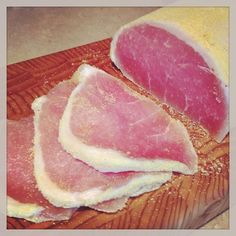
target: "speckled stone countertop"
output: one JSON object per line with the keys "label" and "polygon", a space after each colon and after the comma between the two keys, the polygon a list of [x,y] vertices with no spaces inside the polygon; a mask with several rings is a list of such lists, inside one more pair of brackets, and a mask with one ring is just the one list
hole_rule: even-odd
{"label": "speckled stone countertop", "polygon": [[[133,20],[156,9],[157,8],[141,8],[137,7],[133,8],[88,8],[84,7],[78,8],[53,8],[46,7],[28,8],[19,8],[14,7],[8,8],[7,15],[7,63],[10,64],[18,62],[59,51],[71,48],[110,37],[113,35],[120,26]],[[229,229],[229,211],[226,211],[202,227],[202,229]]]}

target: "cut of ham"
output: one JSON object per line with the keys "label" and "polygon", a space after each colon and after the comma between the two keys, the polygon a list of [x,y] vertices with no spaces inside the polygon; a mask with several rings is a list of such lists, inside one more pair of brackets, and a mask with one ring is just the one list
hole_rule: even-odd
{"label": "cut of ham", "polygon": [[175,171],[190,174],[194,173],[197,169],[197,156],[193,147],[186,129],[180,121],[171,118],[163,109],[148,98],[137,93],[127,87],[124,83],[104,72],[94,67],[84,64],[77,71],[73,76],[73,81],[79,81],[79,85],[74,89],[70,96],[60,123],[59,135],[59,139],[65,149],[75,157],[103,172],[138,171]]}
{"label": "cut of ham", "polygon": [[[171,178],[171,172],[150,172],[152,173],[134,172],[108,173],[102,173],[82,162],[74,158],[64,150],[58,140],[58,134],[59,122],[65,108],[69,96],[78,83],[76,80],[68,80],[60,83],[49,92],[47,96],[40,97],[33,102],[32,107],[35,113],[34,122],[35,131],[34,144],[34,165],[35,175],[39,189],[48,200],[53,204],[59,207],[70,207],[89,206],[113,199],[127,197],[139,194],[156,189],[163,183]],[[101,205],[98,205],[96,209],[100,209]],[[116,205],[119,207],[120,203]],[[114,207],[112,206],[109,211]]]}
{"label": "cut of ham", "polygon": [[34,222],[39,222],[49,220],[66,220],[70,218],[75,209],[71,209],[59,208],[52,205],[45,199],[38,189],[33,173],[33,165],[32,144],[34,132],[33,125],[33,118],[31,117],[24,118],[18,121],[8,120],[7,123],[7,179],[8,211],[8,215],[15,217],[24,218]]}
{"label": "cut of ham", "polygon": [[223,83],[228,83],[228,12],[227,8],[187,8],[163,8],[123,27],[115,34],[111,46],[111,59],[126,77],[147,90],[162,101],[172,106],[177,110],[185,114],[194,121],[202,125],[219,142],[223,139],[228,132],[228,87]]}
{"label": "cut of ham", "polygon": [[[76,209],[77,208],[63,208],[55,207],[46,200],[38,189],[33,173],[33,155],[32,153],[33,149],[32,144],[34,131],[33,128],[33,118],[31,117],[24,118],[18,121],[9,120],[7,121],[8,135],[8,143],[7,176],[7,215],[12,217],[23,218],[33,222],[41,222],[51,220],[68,220]],[[128,198],[124,196],[123,198],[111,200],[89,207],[103,212],[115,212],[124,208]]]}

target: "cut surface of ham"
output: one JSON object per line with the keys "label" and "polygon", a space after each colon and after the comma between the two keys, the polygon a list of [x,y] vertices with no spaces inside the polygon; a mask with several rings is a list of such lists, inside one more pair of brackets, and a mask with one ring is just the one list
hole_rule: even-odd
{"label": "cut surface of ham", "polygon": [[124,26],[114,35],[111,47],[110,55],[112,60],[126,77],[147,90],[163,102],[172,106],[177,110],[185,114],[194,121],[202,125],[219,143],[223,139],[228,132],[228,89],[227,85],[228,77],[228,9],[218,8],[163,8],[134,22]]}
{"label": "cut surface of ham", "polygon": [[[163,183],[171,178],[171,172],[153,172],[149,173],[135,172],[107,173],[102,173],[82,162],[74,158],[64,150],[58,140],[59,129],[59,122],[63,113],[69,96],[79,81],[73,80],[61,82],[49,92],[47,96],[40,97],[33,102],[32,107],[35,113],[34,122],[35,131],[34,142],[34,164],[35,176],[37,181],[38,187],[45,197],[53,204],[59,207],[70,207],[89,206],[104,202],[109,200],[131,196],[134,194],[139,194],[156,189]],[[101,208],[101,205],[96,207]]]}
{"label": "cut surface of ham", "polygon": [[35,178],[33,174],[33,159],[32,148],[34,132],[33,123],[33,116],[27,117],[17,121],[9,120],[7,122],[7,185],[8,205],[7,203],[8,216],[10,216],[27,219],[34,222],[39,222],[49,220],[66,220],[70,218],[75,209],[68,209],[55,207],[46,200],[38,189]]}
{"label": "cut surface of ham", "polygon": [[175,171],[187,174],[191,174],[195,172],[197,168],[197,156],[193,147],[186,129],[180,121],[173,119],[159,106],[150,99],[135,92],[127,87],[124,83],[113,77],[103,71],[91,66],[84,64],[74,74],[73,79],[79,81],[79,85],[72,91],[60,123],[59,135],[59,139],[65,149],[75,157],[103,172],[138,171]]}

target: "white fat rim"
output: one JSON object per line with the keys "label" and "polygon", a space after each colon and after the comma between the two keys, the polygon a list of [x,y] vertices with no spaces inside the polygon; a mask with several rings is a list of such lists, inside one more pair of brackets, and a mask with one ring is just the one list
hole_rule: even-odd
{"label": "white fat rim", "polygon": [[[90,208],[92,208],[96,210],[108,213],[111,213],[116,212],[123,209],[126,205],[127,202],[129,198],[127,197],[123,197],[115,200],[119,201],[116,204],[116,208],[112,209],[106,209],[106,207],[98,207],[95,205],[90,206]],[[151,185],[144,186],[142,187],[136,192],[130,195],[130,197],[135,197],[140,195],[144,193],[153,191],[159,188],[164,182],[162,183],[158,183]]]}
{"label": "white fat rim", "polygon": [[96,73],[101,70],[96,69],[93,67],[83,64],[85,65],[80,66],[73,78],[79,80],[79,84],[72,92],[68,100],[67,105],[65,109],[62,117],[60,121],[59,130],[59,142],[62,144],[63,148],[75,158],[79,159],[98,170],[102,172],[109,172],[136,171],[177,171],[186,174],[194,174],[197,170],[197,156],[190,140],[186,129],[182,123],[178,121],[174,120],[182,128],[184,136],[189,140],[188,144],[191,149],[191,152],[196,161],[195,161],[193,169],[191,169],[185,164],[177,161],[169,160],[165,160],[163,157],[158,160],[148,160],[142,157],[138,158],[131,158],[124,153],[111,149],[99,148],[92,146],[84,144],[79,138],[73,135],[70,128],[70,118],[72,111],[73,99],[76,95],[85,85],[87,80],[92,78],[88,76],[91,73]]}
{"label": "white fat rim", "polygon": [[124,197],[114,200],[115,202],[115,206],[114,208],[106,207],[106,205],[101,207],[98,206],[100,205],[94,205],[90,206],[90,208],[103,212],[109,213],[113,213],[123,209],[125,207],[128,200],[128,197]]}
{"label": "white fat rim", "polygon": [[33,101],[32,108],[35,112],[34,121],[35,132],[34,141],[34,173],[37,183],[39,189],[47,200],[54,205],[60,207],[71,208],[75,207],[95,205],[104,201],[132,195],[134,192],[138,192],[144,186],[152,186],[158,183],[163,183],[167,181],[171,178],[171,173],[166,172],[162,173],[151,173],[143,175],[131,180],[125,185],[121,186],[117,188],[109,188],[104,191],[98,188],[94,188],[87,191],[81,192],[73,192],[67,191],[59,187],[56,183],[52,182],[45,169],[44,163],[40,146],[40,131],[38,126],[39,124],[39,119],[42,106],[47,100],[47,96],[43,96]]}
{"label": "white fat rim", "polygon": [[[229,103],[229,95],[228,84],[225,84],[226,78],[224,81],[223,77],[223,73],[217,68],[220,68],[218,64],[212,57],[212,56],[207,53],[205,49],[196,42],[188,36],[185,32],[180,29],[173,23],[169,23],[159,20],[158,21],[152,20],[146,20],[140,19],[142,20],[137,20],[121,27],[115,34],[111,43],[110,53],[110,57],[113,62],[122,72],[126,78],[127,78],[139,86],[132,77],[133,76],[129,75],[126,71],[124,71],[119,60],[116,56],[116,46],[118,38],[123,31],[124,30],[128,29],[134,26],[137,26],[141,24],[147,24],[161,28],[171,33],[191,47],[202,56],[202,57],[205,61],[209,67],[213,69],[215,74],[217,77],[221,82],[221,86],[224,92],[225,98],[226,96],[227,106]],[[226,118],[224,122],[223,129],[221,129],[215,138],[217,142],[221,142],[228,132],[229,130],[228,124],[229,120],[229,115],[228,112]]]}
{"label": "white fat rim", "polygon": [[[7,197],[7,215],[10,217],[22,218],[27,219],[25,218],[30,218],[35,222],[37,217],[44,209],[44,208],[36,204],[27,203],[23,203],[16,200],[8,196]],[[36,217],[35,219],[33,218]]]}

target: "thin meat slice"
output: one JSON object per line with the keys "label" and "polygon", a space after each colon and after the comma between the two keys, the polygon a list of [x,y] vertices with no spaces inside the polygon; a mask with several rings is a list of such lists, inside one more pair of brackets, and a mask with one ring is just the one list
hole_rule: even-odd
{"label": "thin meat slice", "polygon": [[162,101],[170,105],[204,127],[219,143],[229,131],[228,122],[228,88],[226,84],[228,83],[228,8],[163,8],[122,27],[114,36],[111,45],[110,55],[112,60],[126,77],[147,90]]}
{"label": "thin meat slice", "polygon": [[64,111],[68,98],[72,91],[77,85],[78,81],[72,80],[68,80],[60,83],[49,92],[47,96],[43,96],[35,100],[32,105],[35,114],[34,121],[35,132],[34,143],[34,155],[35,153],[34,164],[35,176],[37,181],[38,187],[45,197],[53,204],[59,207],[69,207],[90,206],[110,200],[124,197],[128,197],[136,193],[141,194],[147,191],[153,190],[159,187],[163,183],[171,178],[171,172],[165,172],[152,173],[134,172],[108,173],[102,173],[98,171],[79,160],[77,160],[64,150],[58,140],[59,126],[59,122]]}
{"label": "thin meat slice", "polygon": [[85,64],[83,64],[74,75],[72,79],[80,81],[79,85],[75,88],[71,94],[60,123],[59,135],[59,139],[65,149],[75,157],[103,172],[138,171],[175,171],[190,174],[194,173],[197,169],[197,156],[193,147],[186,129],[181,122],[171,118],[162,108],[149,99],[129,89],[124,83],[113,77],[103,71]]}
{"label": "thin meat slice", "polygon": [[[11,217],[23,218],[33,222],[41,222],[51,220],[69,220],[76,208],[70,208],[68,209],[56,207],[51,204],[46,200],[38,189],[35,178],[33,174],[33,134],[34,136],[33,120],[32,116],[30,117],[24,118],[18,121],[9,120],[7,121],[8,135],[8,141],[7,178],[7,215]],[[92,208],[104,212],[115,212],[123,208],[128,199],[124,197],[120,199],[114,199],[97,205],[89,206]]]}
{"label": "thin meat slice", "polygon": [[92,208],[96,210],[108,213],[111,213],[116,212],[123,209],[125,207],[128,200],[128,197],[121,197],[121,198],[105,201],[96,205],[89,206]]}
{"label": "thin meat slice", "polygon": [[23,218],[36,222],[40,222],[48,220],[66,220],[70,218],[75,209],[67,209],[55,207],[46,200],[38,189],[33,173],[33,164],[32,143],[34,134],[33,121],[33,116],[22,119],[18,121],[8,120],[7,123],[7,176],[8,214],[9,216]]}

